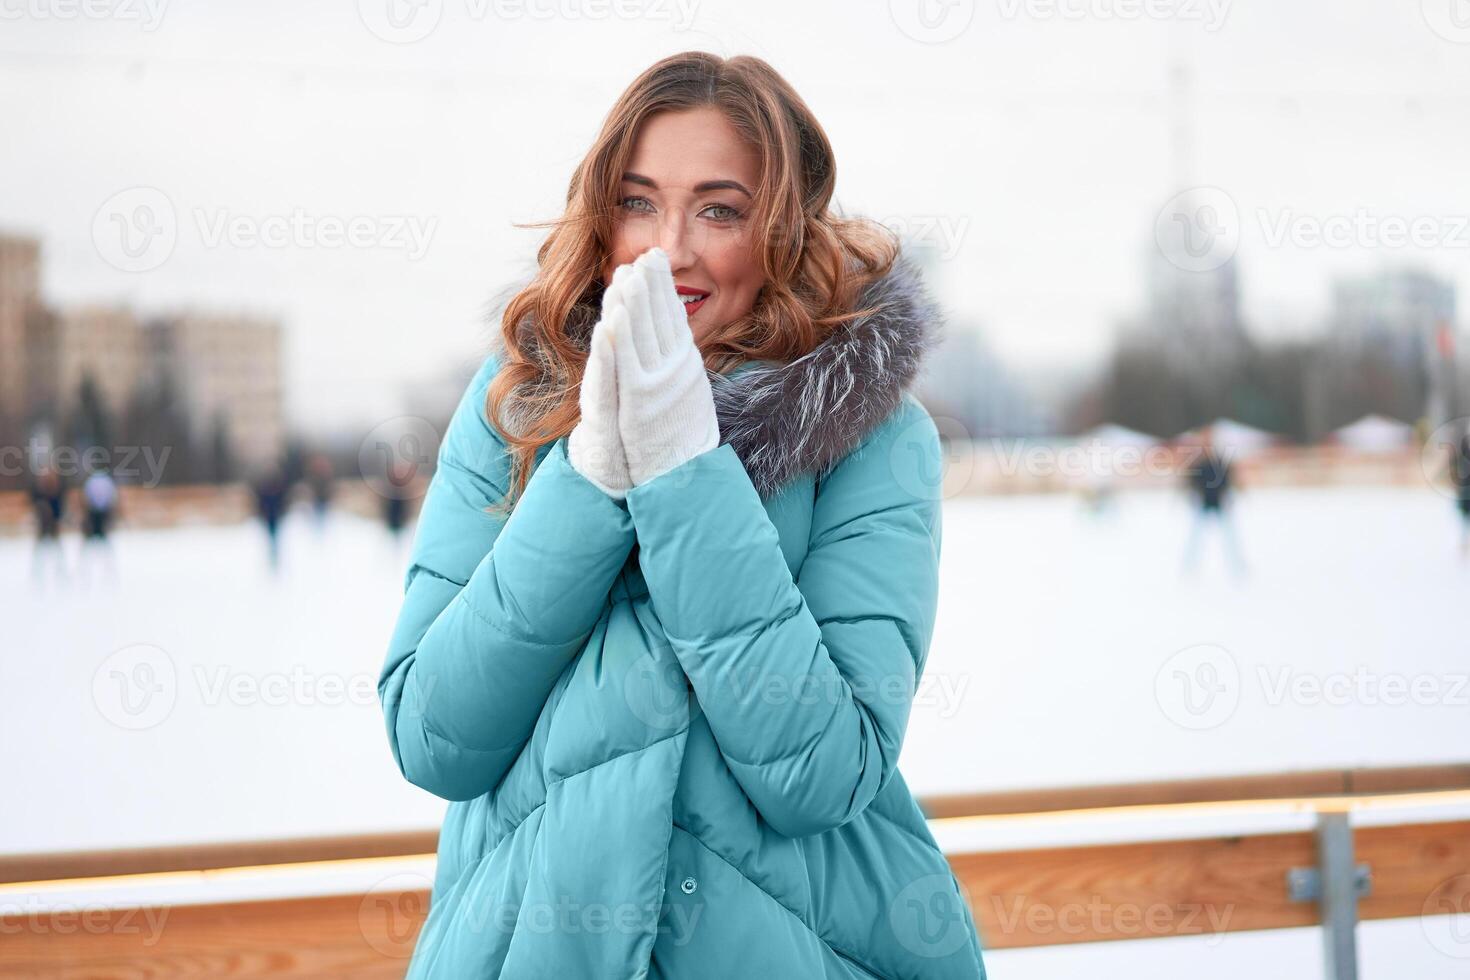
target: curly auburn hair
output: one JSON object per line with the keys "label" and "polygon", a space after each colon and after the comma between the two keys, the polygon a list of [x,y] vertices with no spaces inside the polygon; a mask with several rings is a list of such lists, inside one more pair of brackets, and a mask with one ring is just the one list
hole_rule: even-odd
{"label": "curly auburn hair", "polygon": [[874,311],[851,308],[864,287],[889,271],[899,251],[898,239],[885,227],[868,219],[844,217],[830,210],[835,183],[835,160],[830,142],[806,103],[766,61],[752,56],[723,57],[693,50],[661,59],[637,77],[614,104],[594,142],[570,180],[565,212],[561,218],[517,227],[552,227],[537,253],[537,274],[509,301],[499,323],[505,356],[487,394],[487,415],[502,432],[512,459],[510,489],[498,509],[510,509],[526,487],[539,447],[569,433],[580,418],[578,392],[603,294],[602,267],[612,247],[621,180],[643,121],[656,113],[712,107],[720,110],[761,158],[760,179],[752,212],[753,248],[765,276],[752,311],[701,339],[706,368],[721,374],[748,358],[786,363],[811,351],[844,323]]}

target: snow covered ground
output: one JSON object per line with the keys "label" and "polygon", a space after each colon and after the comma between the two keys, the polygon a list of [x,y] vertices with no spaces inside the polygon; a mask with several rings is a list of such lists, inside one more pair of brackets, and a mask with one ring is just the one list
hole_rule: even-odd
{"label": "snow covered ground", "polygon": [[[1179,576],[1189,515],[1181,498],[1160,493],[1124,497],[1116,513],[1097,519],[1063,496],[955,499],[946,503],[940,619],[900,765],[916,794],[1326,767],[1464,761],[1470,708],[1470,645],[1464,618],[1470,571],[1455,554],[1457,527],[1450,501],[1428,489],[1257,490],[1239,498],[1236,519],[1251,574],[1232,580],[1213,534],[1194,579]],[[0,539],[0,590],[9,613],[0,660],[0,733],[6,746],[7,798],[0,812],[0,851],[12,853],[436,827],[445,804],[402,781],[389,754],[374,686],[400,595],[405,552],[374,524],[337,515],[322,532],[294,513],[284,525],[284,571],[269,575],[261,533],[253,525],[117,533],[118,585],[37,589],[30,581],[30,542]],[[1317,975],[1318,938],[1312,929],[1265,935],[1155,941],[992,953],[993,973],[1016,980],[1081,975],[1175,976],[1186,963],[1194,977]],[[1363,926],[1364,977],[1460,977],[1470,960],[1445,957],[1411,921]]]}
{"label": "snow covered ground", "polygon": [[1470,754],[1470,640],[1465,614],[1470,596],[1470,564],[1458,561],[1456,516],[1449,500],[1430,490],[1429,489],[1256,490],[1238,499],[1237,529],[1249,570],[1240,582],[1231,577],[1215,527],[1206,527],[1197,574],[1187,579],[1179,572],[1190,515],[1182,499],[1169,495],[1125,497],[1116,515],[1094,522],[1074,502],[1055,497],[957,499],[945,508],[941,610],[928,668],[901,765],[916,792],[959,791],[1327,767],[1464,761]]}

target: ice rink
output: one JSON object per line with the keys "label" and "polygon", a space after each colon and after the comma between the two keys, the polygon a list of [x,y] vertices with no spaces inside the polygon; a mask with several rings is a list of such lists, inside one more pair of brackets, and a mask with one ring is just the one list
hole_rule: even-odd
{"label": "ice rink", "polygon": [[[974,791],[1312,768],[1464,761],[1470,724],[1470,645],[1464,625],[1470,570],[1456,555],[1457,519],[1449,499],[1424,489],[1254,490],[1239,497],[1235,520],[1250,574],[1231,577],[1217,535],[1207,533],[1197,573],[1185,579],[1180,570],[1190,517],[1182,498],[1167,493],[1124,496],[1114,512],[1095,516],[1067,496],[953,499],[945,505],[940,619],[900,765],[916,794]],[[374,687],[399,598],[407,549],[374,524],[339,514],[320,530],[302,513],[284,525],[282,573],[268,573],[262,532],[252,525],[116,533],[118,582],[78,582],[76,537],[64,541],[71,582],[64,589],[32,583],[29,539],[0,538],[0,582],[13,615],[0,662],[0,704],[10,796],[0,813],[0,842],[11,853],[436,828],[446,804],[402,781],[390,757]],[[1175,976],[1185,963],[1194,978],[1315,976],[1319,944],[1313,929],[991,953],[992,974],[1016,980],[1087,975]],[[1365,977],[1462,977],[1470,964],[1435,951],[1416,919],[1361,927]]]}

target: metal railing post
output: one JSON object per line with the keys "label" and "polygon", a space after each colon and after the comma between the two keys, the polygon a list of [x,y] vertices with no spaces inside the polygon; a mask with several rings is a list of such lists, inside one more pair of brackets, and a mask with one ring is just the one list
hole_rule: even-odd
{"label": "metal railing post", "polygon": [[1319,812],[1316,836],[1321,885],[1319,901],[1322,919],[1324,962],[1328,980],[1358,980],[1358,968],[1356,944],[1356,927],[1358,919],[1358,899],[1361,891],[1366,891],[1366,869],[1359,869],[1355,863],[1352,830],[1346,810]]}
{"label": "metal railing post", "polygon": [[1319,809],[1315,832],[1317,866],[1291,868],[1287,875],[1288,897],[1293,901],[1316,901],[1321,912],[1325,974],[1328,980],[1358,980],[1356,941],[1356,927],[1358,920],[1358,899],[1371,891],[1371,870],[1368,865],[1355,863],[1353,836],[1347,809]]}

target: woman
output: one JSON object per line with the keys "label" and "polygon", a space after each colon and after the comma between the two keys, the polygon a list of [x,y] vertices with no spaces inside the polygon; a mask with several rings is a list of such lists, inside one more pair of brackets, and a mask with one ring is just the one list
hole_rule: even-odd
{"label": "woman", "polygon": [[800,98],[764,61],[687,52],[654,64],[625,91],[571,183],[567,212],[539,251],[538,276],[507,305],[499,344],[468,388],[446,434],[418,527],[403,606],[379,684],[393,756],[407,780],[449,801],[429,908],[408,977],[606,978],[647,977],[984,977],[980,945],[960,888],[895,765],[934,623],[940,543],[940,445],[933,421],[907,390],[939,326],[915,271],[877,227],[831,214],[834,166],[828,140]]}

